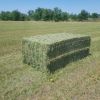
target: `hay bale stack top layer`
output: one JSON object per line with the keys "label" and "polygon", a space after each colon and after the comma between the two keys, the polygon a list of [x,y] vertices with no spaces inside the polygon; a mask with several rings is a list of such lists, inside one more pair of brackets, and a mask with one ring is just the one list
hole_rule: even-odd
{"label": "hay bale stack top layer", "polygon": [[[52,69],[56,69],[57,65],[61,67],[63,66],[60,66],[66,64],[66,62],[70,62],[69,59],[74,58],[79,58],[85,56],[89,53],[90,41],[90,37],[85,35],[66,33],[57,33],[55,34],[39,35],[28,38],[24,38],[22,42],[22,47],[23,59],[24,63],[30,64],[31,65],[39,69],[43,70]],[[54,68],[51,67],[56,67]]]}
{"label": "hay bale stack top layer", "polygon": [[77,39],[78,38],[86,37],[85,38],[90,36],[86,35],[75,34],[69,33],[55,33],[57,34],[53,34],[39,35],[33,36],[29,38],[23,38],[29,40],[30,41],[37,42],[45,44],[52,44],[66,40],[69,40],[75,38]]}

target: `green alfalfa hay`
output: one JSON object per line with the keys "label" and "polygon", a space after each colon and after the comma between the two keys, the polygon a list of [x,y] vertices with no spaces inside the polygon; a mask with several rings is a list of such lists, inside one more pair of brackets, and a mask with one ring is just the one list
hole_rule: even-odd
{"label": "green alfalfa hay", "polygon": [[32,65],[32,66],[38,68],[36,69],[41,69],[42,68],[43,70],[44,66],[46,66],[47,54],[46,56],[47,52],[46,54],[47,48],[47,47],[44,43],[44,45],[40,43],[34,42],[28,41],[30,40],[23,39],[22,44],[23,45],[22,48],[23,62],[27,64]]}
{"label": "green alfalfa hay", "polygon": [[[72,38],[69,40],[65,40],[62,42],[63,41],[58,42],[60,41],[50,44],[52,43],[48,44],[50,43],[45,43],[46,40],[41,42],[42,41],[38,41],[38,39],[33,38],[23,39],[22,43],[23,47],[22,45],[23,61],[25,63],[31,65],[34,67],[35,67],[40,70],[47,70],[47,66],[49,65],[48,62],[50,60],[53,58],[55,58],[60,55],[65,53],[71,50],[71,51],[75,51],[73,50],[87,47],[91,46],[90,45],[90,38],[88,37],[81,37],[79,38],[80,37],[76,38],[78,39]],[[80,44],[79,40],[83,40],[83,42],[81,42],[85,45],[82,46],[82,44],[77,46],[77,44]],[[56,63],[52,64],[54,65],[50,64],[51,67],[51,65],[57,67],[56,66],[58,65]],[[72,47],[70,47],[70,44],[74,44],[72,43],[77,42],[76,44],[72,45]],[[61,47],[59,48],[58,49],[58,44]],[[66,45],[68,41],[68,45],[66,47]],[[61,64],[63,62],[63,58],[61,63],[60,61]],[[40,35],[39,39],[41,37]],[[62,50],[64,49],[65,51]],[[58,64],[59,66],[59,61]],[[75,49],[74,47],[75,45]]]}
{"label": "green alfalfa hay", "polygon": [[47,67],[49,72],[52,73],[56,70],[60,68],[63,68],[64,67],[71,62],[81,59],[89,55],[89,48],[85,48],[85,49],[78,50],[74,52],[67,54],[64,55],[58,58],[52,60],[48,62],[48,63]]}
{"label": "green alfalfa hay", "polygon": [[72,39],[64,41],[63,41],[56,43],[53,44],[49,46],[48,54],[47,54],[50,59],[65,53],[67,53],[71,51],[78,50],[76,49],[81,49],[87,47],[91,46],[90,45],[90,38],[88,37],[83,37],[85,38],[81,37],[83,38]]}

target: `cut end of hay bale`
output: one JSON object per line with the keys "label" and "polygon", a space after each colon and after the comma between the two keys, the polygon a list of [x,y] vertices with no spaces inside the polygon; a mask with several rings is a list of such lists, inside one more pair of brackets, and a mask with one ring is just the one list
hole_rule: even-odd
{"label": "cut end of hay bale", "polygon": [[28,38],[24,38],[22,42],[22,47],[23,61],[24,63],[29,64],[36,68],[44,71],[45,70],[54,71],[50,69],[55,69],[63,66],[63,64],[67,65],[67,62],[70,62],[69,59],[74,58],[74,59],[81,58],[89,54],[90,41],[90,36],[77,34],[65,33],[58,33],[54,34],[40,35],[39,35]]}

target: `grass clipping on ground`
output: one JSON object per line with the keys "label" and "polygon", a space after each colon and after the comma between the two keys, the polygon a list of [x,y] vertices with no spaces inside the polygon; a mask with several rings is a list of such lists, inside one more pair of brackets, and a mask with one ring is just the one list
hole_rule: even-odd
{"label": "grass clipping on ground", "polygon": [[69,63],[76,60],[80,59],[89,55],[90,41],[91,41],[90,36],[77,34],[65,33],[57,33],[55,34],[39,35],[28,38],[23,38],[22,43],[22,48],[23,62],[27,64],[31,65],[39,70],[44,71],[54,72],[56,69],[64,67]]}

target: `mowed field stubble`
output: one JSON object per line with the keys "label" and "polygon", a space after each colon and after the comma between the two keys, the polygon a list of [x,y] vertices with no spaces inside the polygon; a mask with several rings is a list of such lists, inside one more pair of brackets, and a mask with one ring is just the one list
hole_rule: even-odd
{"label": "mowed field stubble", "polygon": [[[16,22],[6,21],[0,21],[0,100],[100,100],[100,22],[56,22],[58,23],[52,22],[44,22],[26,21],[24,22],[20,21]],[[45,74],[40,71],[36,71],[35,69],[30,66],[26,65],[22,63],[22,51],[21,53],[22,45],[22,38],[24,37],[28,37],[39,34],[58,33],[62,33],[64,32],[78,34],[83,34],[90,35],[92,40],[91,43],[91,55],[85,58],[75,62],[68,64],[66,67],[56,71],[54,74],[50,75]]]}

